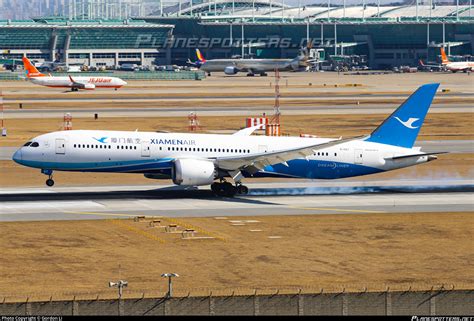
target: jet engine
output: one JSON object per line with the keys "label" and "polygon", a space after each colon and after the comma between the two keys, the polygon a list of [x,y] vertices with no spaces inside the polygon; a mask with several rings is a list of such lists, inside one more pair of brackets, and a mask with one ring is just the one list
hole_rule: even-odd
{"label": "jet engine", "polygon": [[239,72],[238,68],[237,68],[233,66],[226,66],[224,70],[225,74],[230,75],[234,75],[238,73]]}
{"label": "jet engine", "polygon": [[194,159],[178,159],[174,161],[172,175],[172,179],[174,184],[179,185],[187,185],[191,186],[208,185],[214,182],[216,172],[215,167],[213,161]]}

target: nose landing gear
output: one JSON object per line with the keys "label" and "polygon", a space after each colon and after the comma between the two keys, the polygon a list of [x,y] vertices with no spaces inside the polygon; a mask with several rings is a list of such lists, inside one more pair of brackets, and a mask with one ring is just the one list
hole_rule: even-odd
{"label": "nose landing gear", "polygon": [[46,181],[46,185],[49,187],[52,187],[54,184],[54,180],[52,178],[48,178]]}
{"label": "nose landing gear", "polygon": [[52,179],[53,175],[53,171],[48,169],[42,169],[41,172],[43,174],[48,175],[48,179],[46,180],[46,184],[48,187],[52,187],[54,184],[54,180]]}
{"label": "nose landing gear", "polygon": [[243,195],[247,195],[249,190],[248,191],[248,187],[245,186],[240,183],[236,184],[236,186],[235,186],[228,182],[223,181],[219,183],[215,182],[216,183],[211,184],[211,190],[218,196],[234,197],[236,194]]}

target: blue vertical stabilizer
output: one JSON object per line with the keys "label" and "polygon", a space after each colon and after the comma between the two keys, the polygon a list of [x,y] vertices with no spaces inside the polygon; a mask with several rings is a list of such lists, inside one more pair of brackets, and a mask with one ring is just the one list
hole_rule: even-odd
{"label": "blue vertical stabilizer", "polygon": [[409,148],[413,147],[433,99],[439,86],[439,82],[434,84],[427,84],[420,87],[393,113],[376,129],[374,130],[366,141]]}

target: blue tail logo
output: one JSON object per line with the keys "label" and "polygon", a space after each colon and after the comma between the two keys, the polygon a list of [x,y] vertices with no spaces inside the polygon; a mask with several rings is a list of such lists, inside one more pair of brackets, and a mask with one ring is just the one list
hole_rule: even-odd
{"label": "blue tail logo", "polygon": [[410,129],[414,129],[419,128],[419,126],[415,127],[414,128],[413,123],[419,120],[419,118],[410,118],[406,121],[403,121],[399,118],[397,117],[393,117],[396,119],[404,126]]}
{"label": "blue tail logo", "polygon": [[366,140],[372,142],[408,148],[412,148],[416,140],[432,101],[440,84],[436,83],[434,84],[427,84],[420,87],[394,112],[376,129],[372,133]]}

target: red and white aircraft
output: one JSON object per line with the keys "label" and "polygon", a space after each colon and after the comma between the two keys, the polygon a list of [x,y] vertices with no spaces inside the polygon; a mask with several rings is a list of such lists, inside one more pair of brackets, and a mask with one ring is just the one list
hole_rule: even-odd
{"label": "red and white aircraft", "polygon": [[23,57],[24,66],[27,73],[27,77],[32,83],[49,87],[71,88],[71,91],[78,91],[79,89],[88,90],[93,90],[96,88],[120,88],[128,83],[117,77],[93,76],[80,76],[76,77],[68,76],[53,76],[40,73],[34,65],[30,62],[28,58]]}
{"label": "red and white aircraft", "polygon": [[466,72],[474,70],[474,62],[466,61],[454,62],[450,62],[447,56],[443,47],[441,47],[441,50],[442,64],[445,65],[446,69],[453,72],[454,73],[458,71],[461,71]]}
{"label": "red and white aircraft", "polygon": [[443,47],[441,47],[440,52],[441,50],[441,55],[442,63],[438,65],[425,65],[421,59],[420,62],[421,66],[430,68],[434,68],[439,70],[450,71],[454,73],[460,71],[466,72],[473,71],[474,69],[474,62],[470,61],[468,61],[450,62],[447,56]]}

